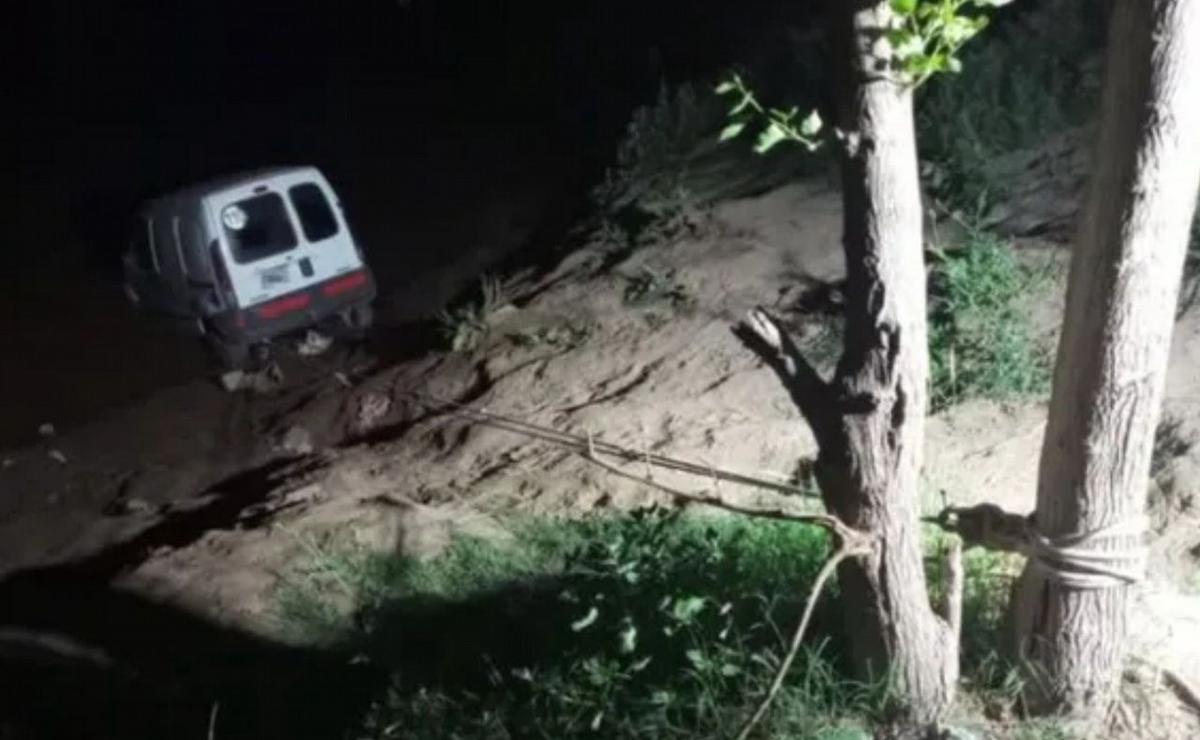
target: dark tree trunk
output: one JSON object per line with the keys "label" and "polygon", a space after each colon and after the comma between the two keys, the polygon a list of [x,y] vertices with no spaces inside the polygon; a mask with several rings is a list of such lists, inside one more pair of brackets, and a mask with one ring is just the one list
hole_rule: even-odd
{"label": "dark tree trunk", "polygon": [[[1200,0],[1116,0],[1111,23],[1102,121],[1095,170],[1076,236],[1047,430],[1040,465],[1036,518],[1038,531],[1051,538],[1094,531],[1143,514],[1153,439],[1159,411],[1178,289],[1200,170]],[[1028,698],[1032,709],[1095,719],[1108,705],[1125,655],[1127,607],[1131,586],[1113,579],[1094,585],[1071,584],[1032,561],[1018,584],[1013,609],[1019,655],[1029,671]],[[1086,547],[1111,553],[1130,547],[1133,534],[1101,538]]]}

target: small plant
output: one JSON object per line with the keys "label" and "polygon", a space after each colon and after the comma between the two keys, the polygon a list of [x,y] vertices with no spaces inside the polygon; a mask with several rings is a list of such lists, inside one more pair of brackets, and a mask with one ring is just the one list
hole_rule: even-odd
{"label": "small plant", "polygon": [[692,306],[695,300],[683,283],[676,281],[674,270],[660,271],[644,267],[640,272],[629,278],[622,296],[626,304],[633,306],[645,306],[663,303],[669,304],[673,309],[683,309]]}
{"label": "small plant", "polygon": [[631,305],[647,305],[665,302],[674,307],[683,307],[692,303],[693,299],[684,284],[675,280],[675,270],[658,271],[648,268],[644,268],[628,281],[624,294],[625,301]]}
{"label": "small plant", "polygon": [[931,364],[931,409],[936,412],[969,398],[1010,399],[1044,395],[1049,388],[1050,368],[1048,353],[1038,346],[1025,308],[1035,275],[1020,265],[1010,246],[983,232],[974,231],[963,248],[953,251],[934,250],[929,289],[929,348]]}
{"label": "small plant", "polygon": [[798,121],[800,110],[794,106],[786,109],[768,108],[762,104],[740,75],[735,73],[715,88],[718,95],[735,95],[737,100],[728,112],[731,122],[722,129],[719,138],[722,142],[737,138],[755,118],[765,119],[766,125],[759,133],[754,147],[755,153],[764,154],[781,142],[788,141],[799,144],[811,152],[817,150],[822,143],[819,136],[824,126],[819,114],[815,109]]}
{"label": "small plant", "polygon": [[508,339],[518,346],[525,347],[547,346],[560,349],[573,349],[584,344],[594,331],[595,327],[586,323],[567,322],[560,325],[549,327],[541,327],[520,332],[508,334]]}
{"label": "small plant", "polygon": [[493,313],[507,302],[501,281],[494,276],[484,275],[480,282],[480,298],[474,302],[470,302],[448,310],[441,310],[436,316],[444,340],[451,351],[458,352],[471,352],[479,348],[485,340],[490,330],[489,320]]}
{"label": "small plant", "polygon": [[754,193],[792,180],[797,172],[812,165],[807,156],[797,153],[766,157],[748,157],[736,148],[723,146],[719,133],[726,120],[721,100],[692,83],[673,87],[662,84],[654,101],[635,110],[618,149],[614,165],[607,170],[604,179],[590,194],[599,221],[594,234],[596,241],[615,253],[624,254],[641,247],[696,234],[705,225],[704,210],[713,203]]}
{"label": "small plant", "polygon": [[673,89],[663,83],[654,102],[635,111],[617,152],[617,163],[606,172],[605,179],[592,193],[593,200],[601,212],[616,213],[629,208],[637,208],[656,216],[675,214],[693,201],[688,182],[692,163],[705,153],[704,141],[720,126],[720,108],[709,98],[698,93],[695,87],[685,84]]}

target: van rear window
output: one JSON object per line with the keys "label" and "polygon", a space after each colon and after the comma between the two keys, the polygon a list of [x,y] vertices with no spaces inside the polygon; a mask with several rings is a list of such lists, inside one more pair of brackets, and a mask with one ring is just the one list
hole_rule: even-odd
{"label": "van rear window", "polygon": [[290,188],[289,192],[292,203],[299,217],[305,237],[310,243],[318,242],[338,234],[338,224],[330,204],[319,186],[313,183],[305,183]]}
{"label": "van rear window", "polygon": [[240,264],[249,263],[290,250],[297,246],[297,238],[282,197],[276,193],[267,193],[245,199],[225,208],[221,214],[222,223],[235,261]]}

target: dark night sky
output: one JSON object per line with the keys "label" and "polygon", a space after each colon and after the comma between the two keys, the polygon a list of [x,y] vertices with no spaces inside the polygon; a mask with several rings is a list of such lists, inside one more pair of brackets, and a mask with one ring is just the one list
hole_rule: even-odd
{"label": "dark night sky", "polygon": [[[265,2],[117,0],[106,3],[22,0],[9,10],[19,78],[15,112],[19,215],[39,219],[68,210],[76,231],[94,232],[107,215],[158,191],[193,179],[273,162],[314,162],[354,189],[362,163],[399,170],[394,185],[423,191],[429,177],[442,182],[460,177],[459,162],[440,162],[437,155],[496,158],[496,149],[509,148],[515,161],[530,156],[575,159],[557,166],[589,167],[608,152],[632,104],[646,100],[656,85],[651,48],[658,49],[662,71],[676,78],[710,75],[731,59],[755,22],[768,19],[767,10],[795,4],[754,0],[745,3],[606,0],[536,3],[525,0],[415,0],[406,8],[391,0]],[[362,199],[371,199],[373,186],[362,185]],[[84,241],[106,238],[99,233],[84,233]]]}

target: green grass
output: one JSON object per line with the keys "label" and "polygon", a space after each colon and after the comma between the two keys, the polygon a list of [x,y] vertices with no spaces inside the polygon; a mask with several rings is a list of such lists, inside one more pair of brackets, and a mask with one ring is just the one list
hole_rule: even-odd
{"label": "green grass", "polygon": [[[732,736],[764,691],[783,652],[808,586],[826,553],[826,535],[812,527],[729,518],[695,517],[651,511],[582,521],[543,521],[514,525],[515,537],[505,543],[460,538],[442,556],[427,561],[367,556],[320,558],[294,573],[280,594],[280,616],[293,632],[351,647],[392,677],[390,686],[375,699],[355,737],[372,740],[387,738],[723,738]],[[885,712],[888,696],[884,686],[859,684],[844,673],[845,636],[834,589],[824,596],[806,646],[758,737],[779,739],[861,737]],[[1004,602],[994,559],[973,557],[968,561],[966,685],[979,685],[1000,701],[1012,687],[991,643]]]}
{"label": "green grass", "polygon": [[1039,345],[1030,320],[1028,306],[1038,287],[1038,273],[1021,265],[1010,245],[984,232],[973,232],[962,249],[937,252],[932,264],[929,285],[929,343],[931,383],[931,410],[936,412],[970,398],[987,398],[1001,401],[1045,396],[1050,386],[1050,357],[1047,350]]}

